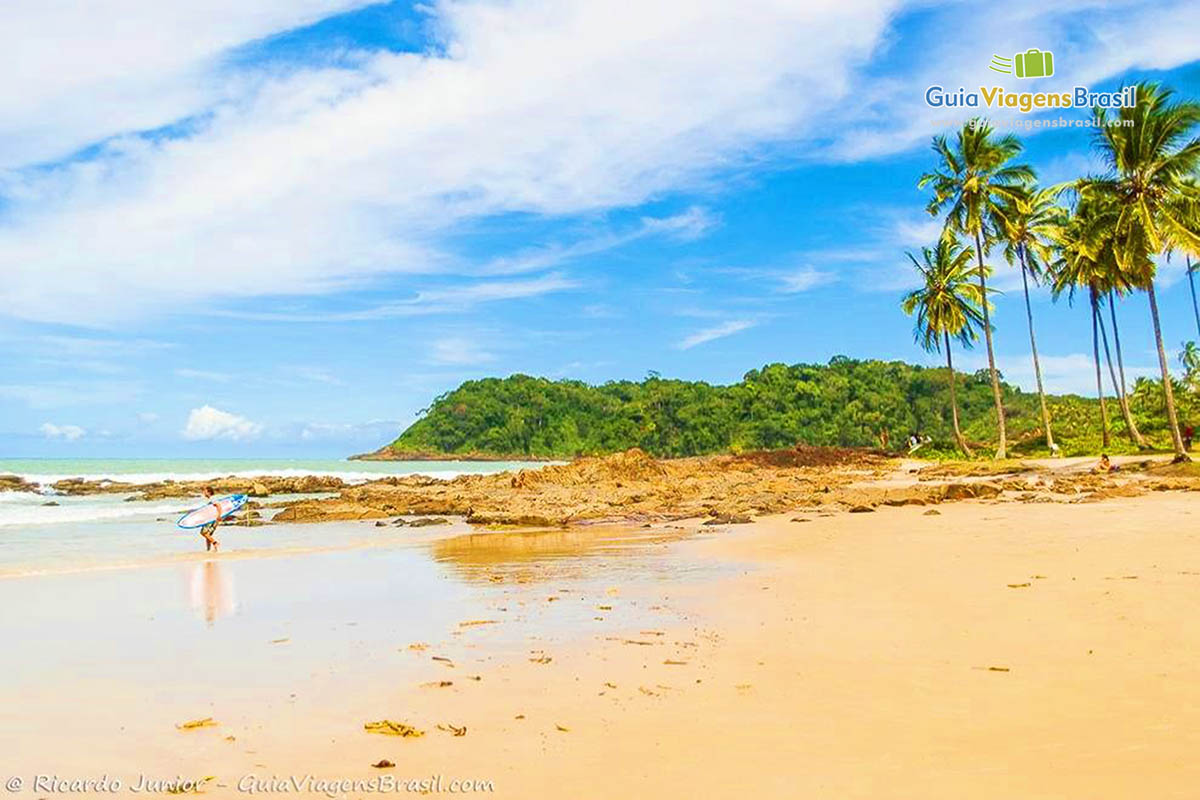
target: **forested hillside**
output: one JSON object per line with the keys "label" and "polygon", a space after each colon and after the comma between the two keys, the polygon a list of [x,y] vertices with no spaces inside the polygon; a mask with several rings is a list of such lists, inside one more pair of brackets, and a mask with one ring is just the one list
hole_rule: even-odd
{"label": "forested hillside", "polygon": [[[522,375],[470,381],[435,399],[420,419],[374,456],[395,458],[413,454],[429,457],[476,456],[561,458],[618,451],[636,446],[658,456],[678,456],[790,446],[798,442],[818,445],[881,446],[881,431],[888,431],[891,449],[903,449],[909,433],[928,435],[933,440],[926,452],[952,451],[947,371],[898,362],[860,361],[837,356],[827,365],[773,364],[748,372],[738,384],[722,385],[649,377],[641,382],[615,381],[596,386],[577,381],[554,381]],[[1056,436],[1065,454],[1096,452],[1100,446],[1097,401],[1070,395],[1050,398]],[[966,439],[985,447],[995,436],[989,377],[982,373],[956,376]],[[1006,418],[1018,453],[1036,453],[1041,446],[1036,396],[1004,383]],[[1138,414],[1139,423],[1154,445],[1164,444],[1161,412],[1143,405]],[[1118,452],[1131,449],[1110,402],[1110,416],[1115,416],[1112,449]]]}

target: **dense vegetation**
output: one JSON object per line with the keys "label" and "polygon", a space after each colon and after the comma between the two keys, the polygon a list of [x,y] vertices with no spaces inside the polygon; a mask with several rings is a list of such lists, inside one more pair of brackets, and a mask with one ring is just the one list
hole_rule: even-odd
{"label": "dense vegetation", "polygon": [[[437,398],[426,412],[390,446],[396,452],[435,455],[473,455],[557,457],[614,452],[636,446],[658,456],[681,456],[807,444],[879,447],[881,431],[888,431],[891,449],[902,451],[911,432],[928,436],[933,440],[921,453],[954,453],[947,369],[915,366],[901,362],[861,361],[836,356],[827,366],[771,364],[747,373],[739,384],[722,385],[649,377],[641,382],[617,381],[594,386],[578,381],[554,381],[522,375],[471,381]],[[1071,395],[1048,397],[1059,443],[1065,454],[1097,453],[1100,447],[1094,400]],[[995,440],[990,374],[983,370],[973,375],[956,375],[963,434],[970,443],[984,446]],[[1044,453],[1037,396],[1001,383],[1013,447],[1020,454]],[[1166,446],[1169,442],[1155,386],[1147,383],[1137,422],[1153,445]],[[1131,449],[1127,439],[1115,439],[1114,450]]]}

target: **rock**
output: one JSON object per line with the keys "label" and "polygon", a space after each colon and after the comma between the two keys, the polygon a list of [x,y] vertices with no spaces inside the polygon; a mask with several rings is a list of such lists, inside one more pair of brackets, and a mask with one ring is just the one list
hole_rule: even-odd
{"label": "rock", "polygon": [[993,483],[983,482],[973,482],[971,483],[951,483],[943,486],[943,497],[947,500],[982,499],[998,497],[1002,491],[1002,487]]}
{"label": "rock", "polygon": [[273,522],[307,522],[376,519],[390,516],[381,510],[355,503],[350,503],[334,499],[327,501],[312,500],[299,502],[284,508],[274,517]]}
{"label": "rock", "polygon": [[704,522],[703,525],[708,526],[736,524],[749,524],[753,522],[752,518],[749,514],[733,513],[727,513],[725,514],[717,514]]}
{"label": "rock", "polygon": [[49,501],[41,504],[44,507],[56,507],[60,505],[57,501]]}
{"label": "rock", "polygon": [[857,505],[849,508],[849,513],[872,513],[876,511],[875,507],[867,505]]}
{"label": "rock", "polygon": [[936,509],[929,509],[922,513],[926,516],[940,515],[942,513]]}
{"label": "rock", "polygon": [[270,489],[264,484],[260,482],[255,482],[247,493],[252,497],[266,497],[270,495]]}
{"label": "rock", "polygon": [[419,517],[408,522],[409,527],[421,527],[445,525],[451,524],[449,520],[443,517]]}
{"label": "rock", "polygon": [[0,492],[6,491],[35,492],[40,488],[37,484],[27,481],[19,476],[10,474],[0,475]]}

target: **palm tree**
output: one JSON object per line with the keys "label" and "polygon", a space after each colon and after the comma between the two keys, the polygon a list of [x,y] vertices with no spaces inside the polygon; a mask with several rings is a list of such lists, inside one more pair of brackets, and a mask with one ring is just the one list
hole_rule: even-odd
{"label": "palm tree", "polygon": [[973,454],[961,432],[958,413],[956,391],[957,378],[952,364],[951,339],[957,339],[964,348],[970,348],[976,338],[976,327],[985,324],[983,294],[977,284],[972,283],[974,271],[971,265],[971,252],[958,241],[942,237],[933,249],[922,248],[922,260],[918,261],[910,252],[906,254],[921,277],[923,285],[902,298],[901,307],[906,314],[915,315],[914,338],[928,352],[940,351],[944,342],[949,380],[953,428],[956,445],[970,458]]}
{"label": "palm tree", "polygon": [[1100,361],[1099,318],[1098,298],[1106,288],[1105,282],[1112,273],[1102,262],[1099,253],[1104,247],[1107,220],[1098,201],[1080,198],[1072,215],[1053,232],[1059,258],[1052,264],[1050,273],[1052,295],[1056,301],[1065,293],[1069,302],[1073,302],[1075,293],[1079,289],[1087,289],[1091,311],[1092,338],[1096,383],[1100,412],[1102,444],[1106,449],[1110,445],[1106,402],[1103,387]]}
{"label": "palm tree", "polygon": [[1104,177],[1087,179],[1081,183],[1084,192],[1111,199],[1119,211],[1113,225],[1114,253],[1118,266],[1132,284],[1147,291],[1158,353],[1169,426],[1176,461],[1190,461],[1183,446],[1163,339],[1154,282],[1156,268],[1153,256],[1179,250],[1190,256],[1200,255],[1200,191],[1194,179],[1200,164],[1200,138],[1192,135],[1200,120],[1200,102],[1172,100],[1173,92],[1153,82],[1137,85],[1137,102],[1133,108],[1121,108],[1113,121],[1106,109],[1094,108],[1096,147],[1107,162],[1108,172]]}
{"label": "palm tree", "polygon": [[1047,447],[1052,453],[1055,449],[1037,349],[1029,289],[1029,278],[1040,281],[1054,255],[1049,241],[1063,223],[1063,210],[1056,202],[1061,189],[1055,187],[1037,190],[1013,203],[1006,202],[1002,219],[1005,224],[1003,234],[1005,245],[1004,256],[1009,263],[1017,262],[1021,272],[1034,371]]}
{"label": "palm tree", "polygon": [[[986,281],[989,268],[984,263],[985,243],[990,247],[995,237],[1004,227],[1004,204],[1014,204],[1026,194],[1026,186],[1035,180],[1035,174],[1029,166],[1008,163],[1023,151],[1020,141],[1013,135],[994,137],[992,128],[983,119],[971,119],[956,134],[953,145],[942,135],[934,137],[932,145],[940,160],[938,168],[920,177],[918,189],[932,184],[934,195],[926,209],[934,217],[946,210],[944,235],[952,238],[959,234],[973,239],[977,264],[977,277],[981,301],[988,296]],[[1002,460],[1007,454],[1006,424],[999,375],[996,368],[988,304],[981,302],[983,328],[997,420],[998,444],[995,457]]]}
{"label": "palm tree", "polygon": [[1200,305],[1197,301],[1197,295],[1194,276],[1197,269],[1200,269],[1200,262],[1193,264],[1188,256],[1186,270],[1188,277],[1194,314],[1197,326],[1198,335],[1200,335]]}
{"label": "palm tree", "polygon": [[[1109,284],[1110,288],[1107,297],[1119,372],[1119,383],[1116,374],[1112,376],[1122,413],[1131,439],[1138,448],[1145,449],[1148,445],[1137,427],[1131,411],[1123,360],[1123,356],[1115,308],[1116,296],[1130,292],[1128,285],[1121,283],[1121,276],[1114,260],[1110,259],[1106,261],[1110,266]],[[1108,358],[1110,375],[1112,372],[1112,360],[1108,353],[1107,338],[1105,338],[1106,357]],[[1101,321],[1101,331],[1103,335],[1103,321]]]}

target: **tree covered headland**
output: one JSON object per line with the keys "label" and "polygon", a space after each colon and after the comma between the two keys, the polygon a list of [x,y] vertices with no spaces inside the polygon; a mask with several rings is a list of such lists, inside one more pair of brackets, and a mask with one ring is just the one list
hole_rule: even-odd
{"label": "tree covered headland", "polygon": [[[615,381],[596,386],[573,380],[551,380],[523,375],[470,381],[441,396],[383,452],[439,457],[472,456],[562,458],[619,451],[635,446],[657,456],[669,457],[787,447],[797,444],[880,447],[886,430],[889,449],[904,451],[913,432],[933,440],[920,452],[953,454],[955,447],[947,370],[895,362],[855,360],[838,355],[827,364],[772,364],[750,371],[737,384],[723,385],[660,378],[653,373],[642,382]],[[955,374],[960,424],[965,440],[983,446],[995,439],[991,375],[985,370],[973,375]],[[1074,396],[1047,396],[1056,424],[1055,434],[1065,454],[1097,452],[1100,444],[1094,409],[1097,401]],[[1037,395],[1000,382],[1013,448],[1019,454],[1046,454]],[[1153,444],[1168,445],[1169,437],[1155,391],[1146,391],[1138,422]]]}

